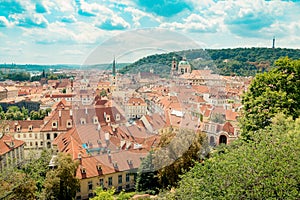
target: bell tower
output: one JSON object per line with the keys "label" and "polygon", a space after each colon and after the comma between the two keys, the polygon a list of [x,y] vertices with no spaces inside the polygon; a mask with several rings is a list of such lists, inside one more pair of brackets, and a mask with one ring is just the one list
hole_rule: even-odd
{"label": "bell tower", "polygon": [[175,76],[176,71],[177,67],[177,63],[175,55],[172,60],[171,69],[171,75],[170,73],[171,77],[174,76]]}

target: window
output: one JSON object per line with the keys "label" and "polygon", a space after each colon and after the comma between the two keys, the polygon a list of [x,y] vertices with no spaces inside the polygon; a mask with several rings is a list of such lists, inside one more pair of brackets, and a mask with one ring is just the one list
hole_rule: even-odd
{"label": "window", "polygon": [[46,138],[47,136],[47,140],[50,140],[50,133],[47,133]]}
{"label": "window", "polygon": [[104,185],[104,180],[105,179],[101,178],[99,180],[99,184],[103,189]]}
{"label": "window", "polygon": [[52,123],[52,128],[57,128],[57,122],[55,121],[53,122]]}
{"label": "window", "polygon": [[86,122],[85,118],[81,118],[80,120],[80,124],[82,124],[82,125],[86,124]]}
{"label": "window", "polygon": [[122,186],[118,186],[118,191],[122,191]]}
{"label": "window", "polygon": [[129,182],[130,180],[130,174],[128,172],[126,175],[126,182]]}
{"label": "window", "polygon": [[20,134],[18,134],[17,137],[20,138]]}
{"label": "window", "polygon": [[29,138],[33,137],[32,136],[31,132],[29,135]]}
{"label": "window", "polygon": [[35,132],[35,139],[38,139],[38,136]]}
{"label": "window", "polygon": [[72,128],[72,120],[68,120],[67,123],[67,128]]}
{"label": "window", "polygon": [[26,138],[26,134],[23,134],[23,138]]}
{"label": "window", "polygon": [[89,181],[88,184],[88,190],[92,190],[93,188],[93,186],[92,181]]}
{"label": "window", "polygon": [[205,126],[205,130],[208,131],[209,129],[209,125],[206,124]]}
{"label": "window", "polygon": [[95,115],[93,118],[93,123],[96,124],[98,123],[98,119]]}
{"label": "window", "polygon": [[54,133],[54,138],[55,138],[59,135],[57,133]]}
{"label": "window", "polygon": [[41,141],[40,144],[40,146],[43,146],[43,141]]}
{"label": "window", "polygon": [[129,188],[130,190],[130,185],[128,183],[126,186],[127,191]]}
{"label": "window", "polygon": [[122,175],[119,175],[118,178],[118,184],[122,184]]}
{"label": "window", "polygon": [[111,186],[113,185],[112,178],[113,177],[109,177],[108,180],[108,185]]}

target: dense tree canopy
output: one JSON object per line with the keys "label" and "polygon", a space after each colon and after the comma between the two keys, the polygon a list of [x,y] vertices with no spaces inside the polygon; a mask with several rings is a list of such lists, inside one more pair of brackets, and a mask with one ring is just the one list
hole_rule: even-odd
{"label": "dense tree canopy", "polygon": [[6,112],[5,113],[0,105],[0,119],[5,120],[3,119],[10,120],[27,120],[28,118],[31,120],[41,120],[51,112],[51,108],[43,109],[36,111],[32,110],[29,114],[28,108],[27,110],[25,107],[23,107],[21,109],[17,106],[10,106],[8,107]]}
{"label": "dense tree canopy", "polygon": [[241,140],[231,146],[213,154],[212,158],[205,161],[204,164],[199,163],[190,171],[184,175],[179,187],[173,197],[175,199],[300,199],[300,131],[300,118],[295,121],[290,117],[286,117],[281,113],[272,120],[272,124],[264,129],[261,129],[254,134],[251,143]]}
{"label": "dense tree canopy", "polygon": [[300,56],[300,49],[264,48],[236,48],[232,49],[205,49],[207,50],[199,49],[188,50],[182,51],[151,55],[143,58],[133,63],[126,66],[119,70],[120,73],[136,73],[140,71],[145,71],[149,72],[150,68],[154,69],[154,72],[163,76],[167,76],[170,74],[172,58],[175,57],[178,63],[184,55],[193,67],[193,69],[202,69],[207,66],[217,74],[226,75],[253,76],[258,72],[262,72],[270,70],[273,66],[275,61],[280,58],[287,56],[293,59],[298,59]]}
{"label": "dense tree canopy", "polygon": [[8,168],[4,170],[0,173],[0,199],[21,199],[19,200],[28,199],[39,199],[43,188],[43,183],[46,177],[46,173],[49,169],[48,166],[50,159],[50,152],[44,150],[40,156],[33,152],[30,154],[28,159],[18,168],[16,166],[12,165]]}
{"label": "dense tree canopy", "polygon": [[143,161],[139,169],[137,178],[136,187],[137,191],[143,191],[152,194],[158,192],[159,189],[164,188],[168,188],[176,185],[179,180],[179,176],[187,170],[194,165],[195,161],[197,162],[202,160],[204,155],[205,157],[209,151],[206,136],[203,132],[196,132],[191,130],[185,129],[180,129],[178,130],[173,130],[169,132],[162,135],[159,146],[160,147],[151,152]]}
{"label": "dense tree canopy", "polygon": [[63,154],[59,154],[55,162],[57,163],[57,167],[54,169],[47,172],[46,178],[44,184],[45,189],[43,190],[43,194],[45,199],[54,199],[67,200],[74,199],[76,194],[76,192],[79,188],[80,186],[79,181],[75,176],[78,164],[79,163],[75,163],[70,155]]}
{"label": "dense tree canopy", "polygon": [[276,67],[269,72],[257,75],[252,82],[248,90],[243,97],[244,113],[240,121],[243,134],[248,137],[252,132],[269,125],[271,122],[271,118],[274,117],[276,113],[281,112],[291,116],[295,119],[295,118],[299,117],[300,111],[300,60],[292,60],[287,58],[283,58],[276,61]]}

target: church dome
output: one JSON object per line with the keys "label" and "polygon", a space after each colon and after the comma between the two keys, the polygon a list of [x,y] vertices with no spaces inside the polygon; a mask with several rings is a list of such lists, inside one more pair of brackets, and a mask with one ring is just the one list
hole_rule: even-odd
{"label": "church dome", "polygon": [[189,65],[189,62],[185,60],[181,60],[183,61],[180,61],[178,65],[180,66],[181,65]]}

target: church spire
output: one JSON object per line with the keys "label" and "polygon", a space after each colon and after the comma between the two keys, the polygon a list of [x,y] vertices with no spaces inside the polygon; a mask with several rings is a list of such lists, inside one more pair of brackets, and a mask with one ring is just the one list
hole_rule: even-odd
{"label": "church spire", "polygon": [[115,67],[116,64],[115,57],[114,57],[112,69],[112,75],[115,76],[116,76],[116,65]]}

